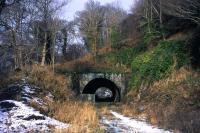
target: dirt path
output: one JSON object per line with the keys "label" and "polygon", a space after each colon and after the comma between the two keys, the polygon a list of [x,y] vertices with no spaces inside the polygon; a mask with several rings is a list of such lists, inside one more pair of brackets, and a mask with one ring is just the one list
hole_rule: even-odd
{"label": "dirt path", "polygon": [[124,116],[119,113],[115,112],[116,111],[109,110],[109,114],[105,115],[101,114],[100,119],[100,124],[103,129],[105,129],[106,133],[173,133],[173,131],[169,131],[162,129],[159,128],[152,125],[148,123],[144,120],[140,120],[134,119],[127,117]]}

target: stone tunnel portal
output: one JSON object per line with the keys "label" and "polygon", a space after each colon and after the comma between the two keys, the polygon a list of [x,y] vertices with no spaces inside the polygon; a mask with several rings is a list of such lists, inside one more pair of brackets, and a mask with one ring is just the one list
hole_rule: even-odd
{"label": "stone tunnel portal", "polygon": [[[105,78],[98,78],[91,80],[85,87],[83,90],[82,94],[94,94],[95,96],[95,102],[120,102],[120,90],[115,83],[110,80],[109,80]],[[103,93],[107,94],[105,93],[107,92],[111,92],[112,94],[106,97],[99,97],[97,93],[98,90],[102,88],[104,88],[103,91],[107,91]]]}

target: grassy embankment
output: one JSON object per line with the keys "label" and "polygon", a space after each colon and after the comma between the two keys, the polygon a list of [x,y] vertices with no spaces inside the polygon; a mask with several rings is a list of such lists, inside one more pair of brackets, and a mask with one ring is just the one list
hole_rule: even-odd
{"label": "grassy embankment", "polygon": [[[38,92],[37,97],[38,97],[44,100],[47,105],[41,106],[34,102],[35,101],[31,102],[31,105],[42,113],[61,121],[67,123],[71,125],[69,129],[62,131],[55,131],[58,132],[77,132],[75,133],[82,132],[96,132],[96,130],[100,130],[98,128],[98,123],[99,123],[96,110],[92,103],[78,101],[75,97],[75,96],[69,87],[69,81],[67,77],[62,75],[54,74],[52,70],[48,67],[43,67],[35,65],[28,68],[24,69],[20,72],[15,72],[4,78],[1,81],[1,88],[6,88],[7,85],[20,81],[23,77],[28,77],[28,83],[34,86],[36,86],[40,88]],[[53,102],[46,97],[47,96],[49,92],[54,96]]]}
{"label": "grassy embankment", "polygon": [[121,49],[102,56],[106,61],[111,62],[115,64],[119,63],[126,66],[126,68],[131,69],[131,78],[129,82],[129,91],[124,102],[125,105],[122,106],[121,111],[126,115],[135,117],[140,116],[144,116],[149,119],[150,123],[157,124],[164,128],[168,128],[172,129],[176,131],[187,132],[198,132],[200,125],[199,126],[200,121],[198,117],[200,113],[199,109],[200,105],[200,75],[198,69],[193,69],[191,66],[191,53],[189,53],[189,48],[188,44],[189,36],[180,36],[172,35],[172,37],[165,40],[159,41],[154,42],[153,45],[148,41],[142,43],[138,43],[138,45]]}

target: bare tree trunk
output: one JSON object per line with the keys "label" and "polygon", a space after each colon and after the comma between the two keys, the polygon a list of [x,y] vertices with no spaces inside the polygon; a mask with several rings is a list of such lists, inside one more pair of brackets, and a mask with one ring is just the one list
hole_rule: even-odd
{"label": "bare tree trunk", "polygon": [[45,31],[45,35],[44,39],[45,37],[44,41],[45,39],[44,44],[42,53],[42,57],[41,66],[44,66],[45,64],[46,51],[47,39],[47,35]]}
{"label": "bare tree trunk", "polygon": [[111,41],[112,28],[109,28],[108,32],[109,44],[109,48],[111,51],[112,47],[112,39]]}
{"label": "bare tree trunk", "polygon": [[48,32],[47,37],[46,41],[47,39],[46,43],[47,41],[46,46],[46,52],[45,61],[49,66],[52,62],[52,54],[50,53],[52,53],[51,49],[52,51],[51,47],[52,49],[52,31],[50,32]]}
{"label": "bare tree trunk", "polygon": [[18,53],[19,51],[18,56],[19,64],[19,68],[22,68],[23,66],[22,51],[22,47],[17,50],[19,50]]}
{"label": "bare tree trunk", "polygon": [[53,47],[52,45],[53,49],[51,50],[53,50],[52,53],[52,62],[53,72],[54,74],[55,64],[54,66],[55,62],[55,33],[53,36],[53,45],[52,43]]}
{"label": "bare tree trunk", "polygon": [[162,0],[159,0],[159,4],[160,8],[159,6],[160,10],[159,13],[160,27],[163,39],[165,40],[163,28],[163,24],[162,15]]}
{"label": "bare tree trunk", "polygon": [[97,38],[95,36],[94,40],[95,38],[93,45],[93,53],[94,59],[94,63],[96,63],[97,50],[97,43],[96,45],[97,41]]}
{"label": "bare tree trunk", "polygon": [[66,59],[67,52],[66,54],[67,42],[67,34],[68,33],[64,32],[64,35],[63,42],[64,40],[63,44],[64,42],[62,49],[63,55]]}
{"label": "bare tree trunk", "polygon": [[153,19],[153,5],[152,0],[149,2],[151,3],[150,6],[151,6],[150,8],[151,20],[152,23]]}
{"label": "bare tree trunk", "polygon": [[160,9],[159,16],[160,23],[161,27],[163,23],[162,20],[162,0],[159,0],[159,3],[160,7],[159,7]]}
{"label": "bare tree trunk", "polygon": [[14,51],[14,69],[18,68],[19,67],[18,58],[17,44],[15,43],[17,43],[16,40],[16,32],[13,28],[11,31],[12,37],[12,44]]}
{"label": "bare tree trunk", "polygon": [[36,59],[38,64],[39,62],[39,26],[37,24],[37,29],[36,34],[37,38],[36,45]]}
{"label": "bare tree trunk", "polygon": [[151,28],[150,25],[151,27],[150,22],[151,17],[149,11],[149,6],[151,6],[149,3],[149,1],[144,1],[144,5],[145,7],[144,11],[145,13],[145,17],[147,20],[147,25],[148,33],[151,33]]}

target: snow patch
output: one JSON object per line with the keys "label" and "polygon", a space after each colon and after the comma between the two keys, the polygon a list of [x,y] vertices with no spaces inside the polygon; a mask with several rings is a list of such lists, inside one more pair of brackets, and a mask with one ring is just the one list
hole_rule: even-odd
{"label": "snow patch", "polygon": [[30,94],[34,94],[35,92],[35,90],[30,88],[28,85],[24,85],[26,86],[23,86],[23,92],[21,93]]}
{"label": "snow patch", "polygon": [[22,95],[23,93],[22,99],[25,103],[29,103],[34,102],[38,104],[36,105],[42,106],[47,104],[41,99],[37,97],[32,96],[35,94],[35,88],[30,86],[31,85],[25,84],[27,85],[23,85],[22,90]]}
{"label": "snow patch", "polygon": [[52,126],[56,128],[57,129],[65,129],[69,127],[69,125],[58,121],[49,117],[43,115],[39,113],[39,111],[34,110],[34,108],[28,106],[21,102],[16,101],[12,100],[4,100],[6,101],[1,101],[0,104],[4,103],[5,106],[7,102],[8,106],[10,104],[15,106],[13,106],[7,107],[9,106],[4,107],[0,106],[0,132],[17,132],[24,133],[32,131],[37,131],[41,132],[42,131],[47,132],[51,131],[49,127],[50,126]]}
{"label": "snow patch", "polygon": [[172,131],[167,131],[163,129],[160,129],[145,122],[129,118],[122,115],[116,112],[112,111],[111,110],[111,114],[115,117],[113,119],[109,120],[104,117],[103,116],[102,121],[101,123],[107,126],[107,131],[110,132],[116,133],[120,132],[133,133],[172,133]]}

